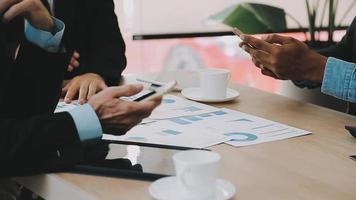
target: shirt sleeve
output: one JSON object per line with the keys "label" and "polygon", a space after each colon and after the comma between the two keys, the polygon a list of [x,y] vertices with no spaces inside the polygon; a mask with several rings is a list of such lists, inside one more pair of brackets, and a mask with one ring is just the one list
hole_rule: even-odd
{"label": "shirt sleeve", "polygon": [[34,28],[26,19],[25,24],[25,35],[27,40],[32,43],[36,45],[49,52],[54,53],[59,52],[63,35],[64,33],[65,28],[65,24],[60,20],[53,17],[52,18],[54,22],[54,29],[53,34],[49,32],[41,30]]}
{"label": "shirt sleeve", "polygon": [[71,115],[73,119],[79,135],[80,140],[83,142],[92,140],[101,139],[103,133],[100,121],[92,107],[88,104],[84,104],[84,105],[78,107],[70,111],[68,111],[70,115]]}
{"label": "shirt sleeve", "polygon": [[322,85],[322,92],[335,97],[349,102],[356,103],[356,64],[348,62],[331,57],[330,57],[327,62],[324,74],[324,77]]}

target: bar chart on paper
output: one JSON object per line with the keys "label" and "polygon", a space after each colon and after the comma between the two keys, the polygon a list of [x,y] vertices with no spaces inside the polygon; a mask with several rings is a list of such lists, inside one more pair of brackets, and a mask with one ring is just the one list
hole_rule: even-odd
{"label": "bar chart on paper", "polygon": [[267,142],[274,141],[312,134],[310,132],[283,124],[275,122],[265,119],[253,116],[243,113],[235,111],[230,110],[226,110],[226,112],[231,114],[231,116],[236,115],[232,118],[239,118],[227,121],[224,135],[230,138],[230,140],[224,143],[237,147],[252,145]]}
{"label": "bar chart on paper", "polygon": [[196,115],[214,111],[218,110],[217,108],[204,104],[192,101],[179,97],[172,95],[165,95],[163,98],[162,103],[159,107],[154,110],[152,114],[149,118],[151,120],[156,120],[165,119],[183,116]]}
{"label": "bar chart on paper", "polygon": [[272,121],[243,113],[227,109],[221,109],[214,111],[201,114],[186,116],[182,116],[160,120],[151,123],[138,125],[130,131],[124,136],[114,136],[104,135],[104,139],[139,142],[168,145],[197,148],[204,148],[224,142],[235,147],[239,147],[251,145],[296,137],[310,134],[310,132]]}

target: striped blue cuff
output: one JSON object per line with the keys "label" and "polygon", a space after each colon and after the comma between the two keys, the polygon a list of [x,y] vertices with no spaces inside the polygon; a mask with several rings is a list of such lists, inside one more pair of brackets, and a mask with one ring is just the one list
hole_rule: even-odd
{"label": "striped blue cuff", "polygon": [[100,139],[101,139],[103,131],[99,120],[95,112],[91,106],[90,104],[85,104],[83,105],[78,107],[70,111],[68,111],[72,117],[75,123],[79,136],[80,140],[83,142],[91,140]]}
{"label": "striped blue cuff", "polygon": [[356,102],[356,64],[330,57],[327,62],[324,74],[324,77],[322,87],[322,92],[340,99],[350,102]]}
{"label": "striped blue cuff", "polygon": [[64,33],[65,28],[65,24],[60,20],[53,17],[52,18],[54,22],[54,29],[53,34],[49,32],[41,30],[34,28],[26,19],[25,24],[25,35],[27,40],[32,43],[36,45],[49,52],[54,53],[59,52],[63,35]]}

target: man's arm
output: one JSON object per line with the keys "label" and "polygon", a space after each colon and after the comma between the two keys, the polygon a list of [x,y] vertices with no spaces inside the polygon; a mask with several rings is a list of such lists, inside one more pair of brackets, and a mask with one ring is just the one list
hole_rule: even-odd
{"label": "man's arm", "polygon": [[114,4],[112,0],[102,0],[98,5],[96,1],[91,1],[89,6],[92,10],[91,16],[88,16],[88,20],[90,20],[88,34],[90,35],[88,43],[89,43],[89,48],[87,51],[88,57],[84,58],[84,63],[81,63],[86,73],[95,73],[104,78],[108,86],[113,86],[118,84],[119,78],[127,63],[125,53],[126,48],[120,30],[114,9]]}
{"label": "man's arm", "polygon": [[[38,170],[44,170],[42,164],[54,158],[45,156],[65,147],[69,147],[74,145],[78,145],[79,140],[76,128],[71,117],[68,113],[59,113],[61,114],[39,115],[22,120],[18,119],[4,118],[0,119],[0,169],[0,177],[8,177],[13,175],[28,174],[34,173]],[[18,166],[19,162],[26,165]]]}
{"label": "man's arm", "polygon": [[[328,48],[322,49],[317,52],[327,57],[332,57],[347,61],[351,61],[352,59],[353,48],[354,40],[356,29],[356,16],[351,25],[348,29],[346,34],[339,43],[336,44]],[[299,87],[303,88],[307,88],[311,89],[316,88],[321,86],[321,83],[305,80],[301,81],[293,81],[294,84]]]}
{"label": "man's arm", "polygon": [[335,97],[349,102],[356,103],[356,64],[330,57],[327,62],[324,74],[324,77],[322,85],[322,92]]}

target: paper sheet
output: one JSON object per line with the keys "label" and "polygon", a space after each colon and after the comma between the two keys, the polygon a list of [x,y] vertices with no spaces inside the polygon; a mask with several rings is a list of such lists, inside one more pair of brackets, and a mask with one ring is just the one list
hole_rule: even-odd
{"label": "paper sheet", "polygon": [[[276,122],[251,115],[233,110],[227,109],[221,109],[195,102],[171,95],[166,95],[163,100],[162,105],[157,108],[152,115],[141,124],[135,127],[123,136],[115,136],[104,134],[103,139],[110,140],[126,141],[147,143],[195,148],[204,148],[224,142],[227,144],[237,147],[245,146],[285,139],[311,134],[310,132]],[[57,107],[55,112],[62,112],[71,110],[78,106],[78,101],[71,104],[60,102]]]}
{"label": "paper sheet", "polygon": [[254,116],[240,112],[232,110],[227,109],[223,109],[224,112],[228,113],[225,117],[225,126],[221,128],[223,128],[225,132],[224,135],[229,137],[231,139],[224,143],[237,147],[252,145],[267,142],[274,141],[296,137],[307,135],[312,133],[311,132],[293,127],[283,124],[265,119]]}
{"label": "paper sheet", "polygon": [[54,113],[65,112],[72,110],[75,108],[79,105],[78,101],[74,101],[70,104],[68,104],[64,102],[60,102],[58,103],[56,108],[54,112]]}
{"label": "paper sheet", "polygon": [[177,117],[186,116],[197,115],[218,110],[217,108],[204,104],[196,102],[172,95],[165,95],[162,100],[162,104],[156,108],[148,119],[153,120],[165,119]]}
{"label": "paper sheet", "polygon": [[230,138],[226,136],[216,128],[215,123],[210,123],[209,118],[214,118],[222,114],[219,110],[218,111],[191,116],[186,116],[160,120],[150,123],[138,125],[131,130],[124,136],[113,136],[104,134],[103,139],[111,140],[126,141],[147,143],[185,147],[198,148],[204,148],[228,141]]}
{"label": "paper sheet", "polygon": [[291,138],[310,134],[310,132],[272,121],[229,109],[221,109],[216,111],[197,115],[179,117],[162,120],[138,126],[131,130],[126,135],[117,137],[108,135],[104,135],[104,139],[147,143],[199,148],[204,148],[224,142],[230,145],[237,147],[252,145],[267,142]]}

